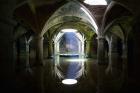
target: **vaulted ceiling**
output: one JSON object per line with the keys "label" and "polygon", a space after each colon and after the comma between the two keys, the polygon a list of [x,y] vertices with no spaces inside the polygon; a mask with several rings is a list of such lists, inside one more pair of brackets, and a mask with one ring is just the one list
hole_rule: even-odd
{"label": "vaulted ceiling", "polygon": [[[14,13],[16,19],[23,24],[25,24],[30,27],[33,31],[37,33],[41,33],[42,30],[46,22],[52,15],[55,11],[63,5],[72,0],[17,0],[17,6]],[[94,14],[95,20],[98,26],[101,27],[102,24],[105,26],[107,26],[110,22],[116,18],[120,17],[120,16],[124,15],[129,16],[127,15],[132,15],[131,13],[136,16],[140,14],[139,10],[139,5],[138,5],[140,2],[139,0],[106,0],[109,6],[103,5],[91,5],[85,4],[83,1],[85,0],[76,0],[78,1],[82,4],[90,11],[93,16]],[[119,3],[115,4],[117,3],[110,5],[112,4],[109,4],[111,1],[115,1]],[[104,23],[102,23],[103,20],[106,22]],[[104,16],[104,19],[103,18]]]}
{"label": "vaulted ceiling", "polygon": [[[58,0],[60,1],[56,0],[26,0],[28,1],[23,0],[19,0],[17,3],[17,8],[15,10],[15,18],[20,21],[21,21],[21,23],[29,25],[33,31],[38,32],[36,33],[40,33],[40,32],[42,29],[45,23],[55,11],[63,5],[67,3],[67,2],[71,0]],[[79,0],[94,16],[96,20],[97,24],[98,25],[100,26],[102,18],[106,8],[106,6],[104,5],[91,6],[83,3],[82,0]]]}

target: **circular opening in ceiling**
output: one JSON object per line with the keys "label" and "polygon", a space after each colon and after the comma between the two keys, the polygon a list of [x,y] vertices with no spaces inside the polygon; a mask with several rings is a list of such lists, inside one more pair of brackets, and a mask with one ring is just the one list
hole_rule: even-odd
{"label": "circular opening in ceiling", "polygon": [[75,79],[66,79],[62,80],[62,83],[68,85],[72,85],[77,83],[77,80]]}
{"label": "circular opening in ceiling", "polygon": [[84,0],[84,4],[85,3],[89,5],[107,5],[107,4],[106,0]]}

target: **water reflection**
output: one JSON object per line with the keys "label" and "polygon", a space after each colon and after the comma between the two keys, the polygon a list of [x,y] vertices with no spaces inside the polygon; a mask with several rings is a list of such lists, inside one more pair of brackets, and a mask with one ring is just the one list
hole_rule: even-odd
{"label": "water reflection", "polygon": [[65,79],[65,78],[69,79],[73,79],[80,78],[83,74],[84,76],[85,70],[84,62],[85,62],[84,56],[75,55],[71,56],[73,55],[61,56],[63,55],[59,56],[60,55],[56,56],[55,57],[55,68],[56,68],[55,72],[59,78]]}

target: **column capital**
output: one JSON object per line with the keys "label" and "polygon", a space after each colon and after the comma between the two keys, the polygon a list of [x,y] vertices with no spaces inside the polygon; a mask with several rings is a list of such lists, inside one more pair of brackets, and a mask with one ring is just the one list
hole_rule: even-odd
{"label": "column capital", "polygon": [[39,39],[44,40],[44,37],[42,35],[38,34],[36,34],[35,37],[35,39]]}
{"label": "column capital", "polygon": [[105,37],[103,36],[99,36],[95,39],[102,40],[100,39],[105,39]]}

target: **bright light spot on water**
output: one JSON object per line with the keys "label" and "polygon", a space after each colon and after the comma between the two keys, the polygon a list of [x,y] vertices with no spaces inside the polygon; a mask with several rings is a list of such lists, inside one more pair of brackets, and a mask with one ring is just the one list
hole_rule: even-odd
{"label": "bright light spot on water", "polygon": [[68,85],[76,84],[77,82],[77,80],[75,79],[66,79],[62,80],[62,83]]}
{"label": "bright light spot on water", "polygon": [[82,58],[84,59],[80,59],[76,58],[78,59],[68,59],[65,61],[70,62],[85,62],[87,59]]}

